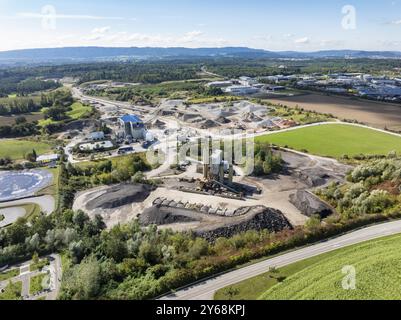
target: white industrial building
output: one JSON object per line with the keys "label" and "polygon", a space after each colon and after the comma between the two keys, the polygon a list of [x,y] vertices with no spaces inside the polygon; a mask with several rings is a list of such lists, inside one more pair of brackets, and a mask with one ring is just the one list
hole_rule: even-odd
{"label": "white industrial building", "polygon": [[121,130],[119,134],[119,136],[123,137],[125,139],[144,140],[146,137],[146,131],[145,126],[143,122],[138,116],[134,115],[125,115],[119,119],[119,125]]}
{"label": "white industrial building", "polygon": [[89,134],[88,139],[90,141],[100,141],[105,139],[105,135],[104,132],[100,131],[98,132],[93,132]]}
{"label": "white industrial building", "polygon": [[246,95],[258,93],[260,90],[257,88],[250,86],[231,86],[225,89],[226,93],[229,93],[235,95]]}
{"label": "white industrial building", "polygon": [[207,84],[208,87],[215,88],[222,88],[232,86],[232,81],[213,81],[215,82],[211,82]]}

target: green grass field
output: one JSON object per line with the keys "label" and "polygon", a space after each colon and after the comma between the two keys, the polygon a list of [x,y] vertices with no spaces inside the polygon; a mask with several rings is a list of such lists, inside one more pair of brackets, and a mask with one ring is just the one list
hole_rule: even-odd
{"label": "green grass field", "polygon": [[268,142],[284,147],[286,146],[292,149],[300,151],[307,151],[312,154],[329,157],[338,158],[344,155],[353,156],[361,154],[370,155],[386,155],[391,151],[401,152],[401,138],[393,135],[366,128],[342,124],[329,124],[325,125],[303,128],[291,131],[273,134],[256,138],[257,141]]}
{"label": "green grass field", "polygon": [[[79,102],[76,102],[71,105],[72,110],[67,112],[66,114],[69,118],[73,120],[77,120],[83,118],[92,111],[92,107],[83,105],[83,104]],[[39,126],[43,127],[44,126],[51,124],[57,123],[57,121],[53,121],[52,119],[41,119],[43,120],[39,120]],[[42,109],[43,113],[44,109]]]}
{"label": "green grass field", "polygon": [[83,105],[83,104],[79,102],[75,102],[71,107],[72,107],[72,110],[66,113],[72,119],[77,120],[83,118],[84,116],[92,111],[92,107]]}
{"label": "green grass field", "polygon": [[[401,252],[399,248],[401,244],[401,235],[397,235],[372,241],[331,252],[298,262],[220,290],[215,295],[215,300],[302,300],[331,299],[336,300],[401,299],[401,279],[399,275],[401,271]],[[343,290],[342,281],[345,275],[341,272],[344,266],[354,266],[356,270],[356,290]]]}
{"label": "green grass field", "polygon": [[15,277],[19,275],[20,274],[20,270],[18,269],[13,269],[7,272],[0,273],[0,281],[5,281]]}
{"label": "green grass field", "polygon": [[23,282],[19,281],[15,283],[11,283],[6,286],[3,293],[0,293],[0,300],[21,300],[22,283]]}
{"label": "green grass field", "polygon": [[43,284],[44,279],[48,276],[45,274],[40,274],[36,276],[35,276],[30,279],[30,290],[29,290],[31,295],[37,294],[45,289],[45,287]]}
{"label": "green grass field", "polygon": [[[401,300],[401,279],[399,275],[401,274],[401,250],[399,250],[401,243],[401,235],[395,236],[372,241],[359,245],[336,251],[328,256],[322,256],[319,262],[314,263],[289,277],[281,283],[275,286],[262,295],[261,299],[278,300],[276,299],[307,300],[318,299],[349,300]],[[344,290],[341,283],[344,277],[341,269],[345,266],[354,266],[356,270],[356,290]]]}
{"label": "green grass field", "polygon": [[13,160],[22,160],[26,154],[30,153],[34,148],[38,155],[45,154],[51,152],[51,146],[45,143],[25,140],[10,139],[8,140],[0,140],[0,158],[10,157]]}

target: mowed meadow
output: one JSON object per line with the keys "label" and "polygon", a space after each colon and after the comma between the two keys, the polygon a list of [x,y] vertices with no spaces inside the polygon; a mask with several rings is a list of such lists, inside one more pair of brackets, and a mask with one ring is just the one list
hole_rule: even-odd
{"label": "mowed meadow", "polygon": [[263,142],[268,142],[283,147],[287,147],[299,151],[307,152],[315,155],[335,158],[339,158],[345,155],[350,156],[354,156],[362,154],[369,155],[386,155],[393,150],[401,154],[401,136],[394,135],[367,128],[345,124],[336,124],[325,124],[297,129],[290,131],[280,132],[259,137],[255,140]]}
{"label": "mowed meadow", "polygon": [[[368,242],[322,255],[319,260],[315,259],[313,263],[287,278],[264,293],[259,299],[263,300],[380,300],[401,300],[401,276],[401,235],[398,235]],[[356,274],[356,290],[344,290],[342,283],[345,276],[342,271],[345,266],[351,266],[355,268]]]}
{"label": "mowed meadow", "polygon": [[52,149],[50,145],[46,143],[42,142],[14,139],[6,139],[4,140],[0,140],[0,158],[9,158],[12,160],[24,160],[25,155],[35,150],[38,155],[50,153]]}

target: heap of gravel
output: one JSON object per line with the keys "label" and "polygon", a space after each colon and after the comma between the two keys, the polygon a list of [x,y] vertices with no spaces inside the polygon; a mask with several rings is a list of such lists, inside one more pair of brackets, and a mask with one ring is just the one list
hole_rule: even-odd
{"label": "heap of gravel", "polygon": [[297,193],[290,195],[290,202],[305,215],[310,217],[314,215],[318,215],[323,218],[327,217],[333,213],[333,211],[331,207],[322,201],[316,196],[308,191],[302,190],[298,190]]}
{"label": "heap of gravel", "polygon": [[211,242],[213,242],[222,237],[229,238],[237,234],[243,233],[250,230],[257,230],[255,231],[267,230],[271,232],[279,232],[283,230],[288,230],[292,229],[292,225],[290,223],[285,217],[281,211],[263,206],[247,207],[248,212],[246,218],[232,223],[227,223],[221,226],[216,226],[216,228],[208,228],[195,230],[195,234]]}
{"label": "heap of gravel", "polygon": [[[266,229],[272,232],[278,232],[287,229],[292,229],[292,227],[281,211],[262,206],[246,207],[239,209],[234,213],[238,215],[231,217],[214,215],[217,219],[212,223],[205,223],[204,218],[211,215],[200,212],[183,208],[174,208],[161,205],[156,205],[147,209],[140,215],[139,220],[140,224],[144,226],[153,225],[166,225],[178,223],[197,222],[201,223],[194,231],[196,235],[202,237],[211,242],[221,237],[229,238],[237,234],[245,232],[249,230],[256,230],[258,231]],[[244,216],[237,216],[242,213]]]}
{"label": "heap of gravel", "polygon": [[153,225],[164,225],[178,223],[190,222],[199,221],[199,220],[192,216],[194,213],[188,210],[162,206],[158,205],[159,206],[153,206],[147,209],[139,216],[139,220],[140,224],[144,226]]}
{"label": "heap of gravel", "polygon": [[116,208],[133,203],[137,203],[142,202],[147,198],[154,189],[154,187],[152,186],[141,184],[118,184],[107,189],[107,192],[104,193],[89,201],[86,206],[88,210],[101,209],[112,209]]}

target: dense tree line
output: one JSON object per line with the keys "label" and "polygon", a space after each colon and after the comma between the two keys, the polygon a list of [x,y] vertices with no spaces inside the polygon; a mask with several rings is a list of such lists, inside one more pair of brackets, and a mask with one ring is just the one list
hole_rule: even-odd
{"label": "dense tree line", "polygon": [[39,75],[34,70],[36,69],[14,69],[10,69],[0,70],[0,96],[6,97],[10,94],[16,94],[22,96],[41,91],[54,89],[58,88],[60,84],[52,80],[43,80],[35,78]]}
{"label": "dense tree line", "polygon": [[6,116],[15,115],[34,112],[41,110],[41,102],[39,97],[18,97],[16,98],[0,98],[0,116]]}
{"label": "dense tree line", "polygon": [[27,95],[32,93],[37,92],[54,89],[60,87],[60,84],[52,80],[45,81],[31,78],[32,79],[27,79],[20,82],[17,86],[16,94],[21,95]]}
{"label": "dense tree line", "polygon": [[9,126],[10,125],[0,126],[0,138],[5,138],[24,137],[31,136],[37,134],[39,131],[37,127],[37,122],[27,123],[29,122],[24,122],[20,123],[16,122],[15,125]]}

